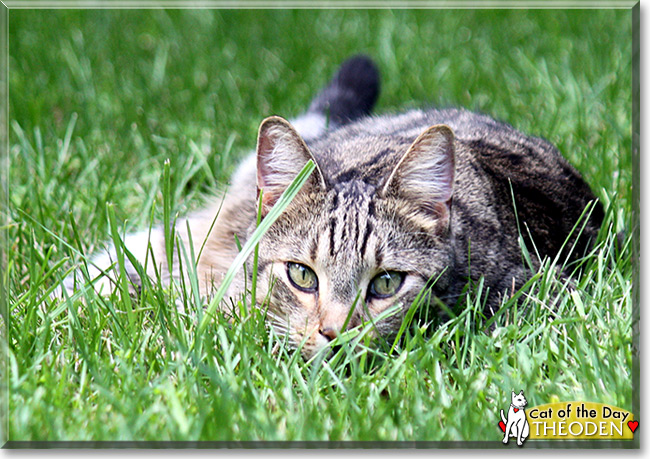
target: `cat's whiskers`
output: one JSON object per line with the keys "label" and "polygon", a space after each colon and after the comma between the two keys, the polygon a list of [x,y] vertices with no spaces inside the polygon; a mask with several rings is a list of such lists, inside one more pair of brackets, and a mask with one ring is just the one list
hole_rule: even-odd
{"label": "cat's whiskers", "polygon": [[285,318],[274,313],[270,311],[267,311],[267,318],[270,324],[272,324],[276,329],[281,328],[285,330],[289,329],[288,324],[288,323]]}
{"label": "cat's whiskers", "polygon": [[289,323],[285,317],[269,310],[267,313],[267,318],[268,322],[273,328],[273,329],[278,336],[282,336],[291,347],[296,348],[299,346],[299,342],[294,335],[296,334],[296,330],[293,330]]}

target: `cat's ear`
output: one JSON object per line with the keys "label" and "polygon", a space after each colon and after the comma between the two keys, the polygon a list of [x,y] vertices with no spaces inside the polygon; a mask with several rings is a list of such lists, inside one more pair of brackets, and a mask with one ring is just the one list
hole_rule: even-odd
{"label": "cat's ear", "polygon": [[318,186],[325,187],[324,179],[316,161],[301,137],[288,121],[280,117],[272,116],[262,122],[259,129],[257,145],[257,184],[258,192],[263,189],[263,215],[265,215],[295,178],[310,159],[316,164],[316,168],[310,177],[310,181],[315,181]]}
{"label": "cat's ear", "polygon": [[452,195],[455,170],[454,135],[449,126],[441,125],[435,125],[424,131],[413,143],[400,160],[390,176],[384,188],[384,194],[396,194],[415,201],[423,208],[435,214],[442,214],[447,217]]}

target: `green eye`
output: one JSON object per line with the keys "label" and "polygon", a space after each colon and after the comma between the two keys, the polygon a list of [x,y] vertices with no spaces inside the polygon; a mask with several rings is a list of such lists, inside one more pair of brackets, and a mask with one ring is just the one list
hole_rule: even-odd
{"label": "green eye", "polygon": [[402,284],[404,278],[404,274],[396,271],[387,271],[374,277],[371,282],[369,290],[370,296],[377,298],[388,298],[396,294]]}
{"label": "green eye", "polygon": [[313,292],[317,290],[318,286],[318,280],[316,275],[313,270],[306,266],[298,263],[289,262],[287,265],[287,272],[289,279],[294,286],[300,290],[308,292]]}

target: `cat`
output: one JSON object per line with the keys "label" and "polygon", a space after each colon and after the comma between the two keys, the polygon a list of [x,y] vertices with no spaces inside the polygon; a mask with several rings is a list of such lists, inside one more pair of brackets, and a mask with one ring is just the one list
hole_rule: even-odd
{"label": "cat", "polygon": [[[343,331],[375,318],[396,304],[400,312],[374,321],[376,336],[393,336],[399,328],[406,311],[425,287],[431,303],[456,304],[467,284],[483,278],[488,291],[485,300],[485,315],[492,315],[508,295],[522,286],[540,264],[534,256],[530,267],[522,259],[519,235],[543,257],[554,257],[568,238],[570,260],[576,260],[594,242],[603,218],[603,210],[587,184],[550,142],[526,135],[487,116],[462,109],[414,109],[404,113],[369,116],[379,92],[378,70],[370,58],[359,55],[343,64],[331,83],[315,98],[306,114],[290,123],[277,115],[264,119],[259,127],[256,152],[243,162],[232,177],[230,191],[203,211],[188,217],[195,254],[202,253],[196,267],[202,295],[211,297],[239,250],[234,236],[243,245],[256,226],[258,195],[262,189],[261,218],[265,217],[283,192],[310,159],[317,165],[304,186],[259,243],[257,298],[268,298],[268,320],[310,359]],[[162,231],[159,227],[149,240],[158,269],[165,281],[181,276],[176,265],[168,272]],[[147,257],[147,232],[127,236],[125,244],[142,263]],[[250,281],[241,269],[228,294],[233,298],[242,293]],[[116,260],[110,251],[94,260],[95,275],[105,270]],[[579,234],[572,231],[587,205],[595,203]],[[94,288],[111,288],[112,271],[100,278]],[[184,220],[175,229],[186,245],[189,239]],[[127,273],[136,286],[140,280],[128,262]],[[74,289],[75,281],[67,280],[66,287]],[[149,259],[148,275],[155,272]]]}
{"label": "cat", "polygon": [[513,390],[511,396],[511,404],[509,408],[507,419],[505,416],[503,410],[500,410],[502,422],[505,426],[503,442],[504,444],[508,444],[510,436],[516,438],[517,444],[518,446],[522,446],[524,442],[529,435],[530,431],[529,424],[525,412],[525,406],[528,404],[522,389],[518,395]]}

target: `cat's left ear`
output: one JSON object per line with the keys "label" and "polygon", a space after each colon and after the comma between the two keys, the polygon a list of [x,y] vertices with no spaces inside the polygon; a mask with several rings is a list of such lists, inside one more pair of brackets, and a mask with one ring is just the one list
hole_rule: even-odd
{"label": "cat's left ear", "polygon": [[451,201],[455,171],[454,135],[451,129],[445,125],[435,125],[424,131],[413,143],[401,159],[391,174],[384,188],[384,193],[388,195],[394,193],[414,201],[423,208],[439,216],[448,217]]}
{"label": "cat's left ear", "polygon": [[288,121],[278,116],[272,116],[264,120],[260,125],[257,146],[257,184],[258,192],[263,189],[262,206],[262,212],[265,216],[282,194],[300,172],[309,160],[313,161],[316,167],[311,176],[310,180],[315,181],[324,189],[325,183],[321,172],[315,159],[301,137]]}

